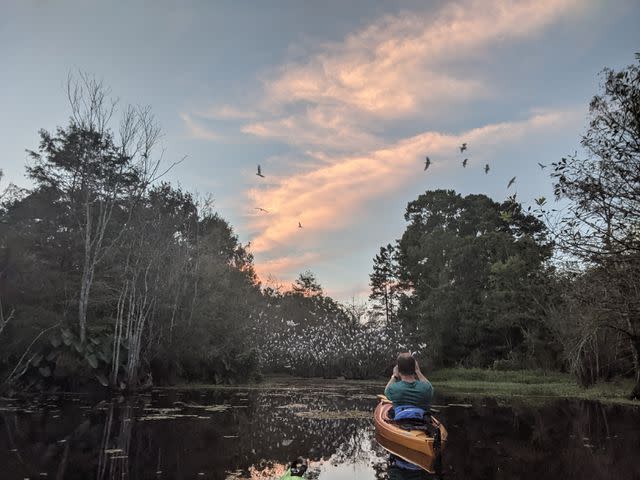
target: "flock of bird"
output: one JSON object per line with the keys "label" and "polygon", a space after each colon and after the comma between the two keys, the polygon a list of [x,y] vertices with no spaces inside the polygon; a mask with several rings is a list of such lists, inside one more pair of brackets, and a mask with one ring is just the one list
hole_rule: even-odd
{"label": "flock of bird", "polygon": [[[428,170],[432,163],[432,162],[429,156],[426,156],[424,168],[424,171]],[[461,154],[465,152],[468,148],[468,144],[465,142],[460,145],[459,150]],[[513,176],[508,183],[507,188],[510,188],[514,184],[516,180],[516,176]],[[469,160],[466,156],[462,161],[462,167],[466,168]],[[489,164],[485,164],[484,171],[485,174],[488,174],[490,170]],[[543,169],[547,167],[540,163],[537,164]]]}
{"label": "flock of bird", "polygon": [[[341,317],[320,310],[310,317],[298,319],[297,323],[283,316],[279,319],[274,315],[268,322],[255,327],[255,333],[261,345],[259,356],[261,364],[271,369],[283,368],[296,375],[326,376],[333,377],[343,375],[358,378],[367,378],[387,368],[389,358],[393,358],[398,348],[409,350],[410,346],[406,334],[401,326],[390,326],[374,322],[366,324],[351,324]],[[418,347],[425,348],[426,344]]]}
{"label": "flock of bird", "polygon": [[[424,171],[428,170],[432,163],[432,161],[429,156],[426,156],[425,161],[424,167]],[[468,144],[464,141],[459,147],[460,154],[462,154],[468,150]],[[513,176],[509,181],[507,185],[507,189],[511,188],[515,184],[517,176]],[[265,178],[265,176],[262,172],[261,164],[260,166],[258,163],[256,175],[261,178]],[[466,168],[470,159],[466,156],[462,161],[462,167]],[[263,208],[259,207],[255,207],[255,209],[268,215],[269,211]],[[490,166],[487,162],[484,167],[484,173],[488,174],[490,170]],[[539,162],[538,163],[539,167],[544,170],[547,166]],[[303,227],[300,221],[298,221],[298,228],[303,228]]]}
{"label": "flock of bird", "polygon": [[[426,171],[431,166],[432,162],[428,155],[425,160],[424,171]],[[459,150],[461,154],[465,152],[468,148],[466,141],[460,145]],[[517,176],[513,176],[509,181],[507,185],[507,189],[514,185],[516,181]],[[463,168],[466,168],[469,160],[468,158],[464,158],[462,162]],[[484,171],[485,174],[488,174],[490,170],[489,164],[485,164]],[[543,170],[548,166],[537,161],[538,166]]]}

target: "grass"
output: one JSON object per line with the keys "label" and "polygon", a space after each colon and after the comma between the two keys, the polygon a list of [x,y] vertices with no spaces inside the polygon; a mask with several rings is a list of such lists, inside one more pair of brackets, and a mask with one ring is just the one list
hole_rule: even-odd
{"label": "grass", "polygon": [[445,394],[456,396],[483,397],[491,397],[499,399],[517,399],[525,401],[538,403],[547,400],[561,398],[595,400],[605,403],[614,403],[640,406],[640,402],[630,400],[627,398],[633,387],[633,381],[629,379],[616,379],[612,381],[599,383],[589,388],[580,387],[571,375],[558,372],[548,372],[537,370],[502,371],[483,369],[456,369],[441,369],[430,373],[429,378],[437,390]]}

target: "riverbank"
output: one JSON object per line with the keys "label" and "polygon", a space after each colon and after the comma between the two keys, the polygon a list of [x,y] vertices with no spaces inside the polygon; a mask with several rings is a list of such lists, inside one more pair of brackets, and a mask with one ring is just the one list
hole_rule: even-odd
{"label": "riverbank", "polygon": [[[640,402],[627,399],[633,387],[633,381],[629,379],[615,379],[609,382],[602,382],[588,388],[583,388],[577,384],[574,377],[565,373],[534,370],[501,371],[475,368],[471,369],[456,368],[428,371],[428,377],[433,384],[437,392],[450,396],[465,398],[493,398],[503,401],[513,401],[529,403],[541,403],[556,399],[580,399],[598,401],[611,404],[620,404],[640,406]],[[266,375],[261,383],[246,385],[237,385],[238,388],[254,388],[258,389],[278,387],[287,388],[304,388],[304,384],[313,384],[324,383],[328,386],[342,384],[379,385],[381,392],[387,379],[359,380],[304,378],[289,376],[270,376]],[[187,384],[164,388],[176,389],[234,388],[228,385]]]}
{"label": "riverbank", "polygon": [[455,368],[453,369],[442,369],[432,372],[429,377],[436,389],[446,394],[458,396],[481,397],[491,397],[501,399],[516,399],[530,403],[538,403],[550,399],[560,398],[592,400],[608,403],[635,405],[640,406],[640,402],[630,400],[627,398],[633,387],[633,380],[616,378],[609,382],[602,382],[588,388],[583,388],[577,384],[574,377],[566,373],[532,370],[502,371],[483,369],[469,369]]}

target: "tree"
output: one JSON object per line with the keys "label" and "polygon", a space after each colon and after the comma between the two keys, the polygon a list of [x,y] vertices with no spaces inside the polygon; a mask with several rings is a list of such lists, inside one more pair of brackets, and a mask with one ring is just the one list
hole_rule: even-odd
{"label": "tree", "polygon": [[68,125],[52,133],[40,132],[41,142],[27,170],[35,185],[30,189],[14,189],[0,196],[0,378],[25,387],[83,388],[98,381],[105,386],[134,389],[151,381],[166,382],[180,378],[220,382],[249,377],[258,369],[254,346],[247,344],[261,299],[250,251],[239,242],[230,225],[207,205],[196,202],[190,193],[157,181],[162,175],[159,161],[151,160],[152,147],[159,133],[148,109],[130,107],[124,111],[119,129],[110,129],[115,104],[107,100],[107,89],[90,77],[82,75],[78,82],[68,81],[72,115]]}
{"label": "tree", "polygon": [[310,270],[305,272],[301,273],[291,287],[294,294],[306,297],[317,297],[323,295],[323,291],[314,274]]}
{"label": "tree", "polygon": [[627,338],[633,354],[636,382],[632,397],[640,399],[640,292],[637,287],[637,280],[640,269],[640,54],[636,54],[637,63],[619,71],[608,69],[603,70],[604,81],[601,87],[602,92],[594,97],[589,105],[590,119],[589,126],[581,141],[586,153],[584,157],[575,154],[554,163],[555,191],[557,198],[569,200],[568,213],[563,217],[558,234],[559,246],[568,254],[576,258],[583,271],[599,283],[599,295],[582,304],[591,311],[589,325],[581,325],[574,354],[578,356],[583,355],[587,339],[603,329],[611,329]]}
{"label": "tree", "polygon": [[461,196],[452,191],[438,190],[426,192],[408,204],[405,217],[409,223],[398,245],[399,277],[407,293],[401,305],[399,316],[408,329],[416,332],[417,340],[430,346],[439,361],[446,364],[461,362],[475,366],[485,366],[494,361],[510,358],[526,345],[524,341],[527,333],[534,330],[533,325],[542,323],[541,315],[536,306],[536,299],[527,293],[533,280],[552,253],[544,225],[533,216],[524,213],[520,205],[511,199],[500,204],[483,195]]}
{"label": "tree", "polygon": [[82,254],[78,261],[80,272],[78,299],[78,324],[81,342],[85,343],[88,307],[95,276],[96,268],[106,253],[120,239],[122,229],[111,228],[115,225],[125,225],[133,204],[152,181],[160,164],[149,159],[160,133],[148,108],[127,107],[122,115],[117,140],[111,128],[111,121],[117,104],[109,99],[109,91],[97,79],[81,73],[78,80],[70,76],[67,85],[68,97],[72,112],[69,127],[59,129],[53,135],[42,129],[40,133],[41,140],[38,151],[28,151],[33,164],[26,169],[41,194],[53,194],[61,205],[58,221],[60,225],[77,234],[78,249]]}
{"label": "tree", "polygon": [[381,247],[379,252],[374,258],[373,271],[370,275],[370,279],[371,293],[369,298],[374,301],[374,311],[380,312],[384,313],[385,322],[388,324],[395,318],[397,306],[399,301],[400,288],[398,276],[397,253],[393,245],[389,244],[386,246]]}

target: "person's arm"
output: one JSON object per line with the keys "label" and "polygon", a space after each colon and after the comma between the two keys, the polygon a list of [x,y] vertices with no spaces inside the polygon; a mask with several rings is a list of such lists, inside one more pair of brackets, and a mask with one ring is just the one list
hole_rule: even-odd
{"label": "person's arm", "polygon": [[428,380],[425,375],[421,372],[417,359],[416,358],[415,365],[415,373],[418,381],[427,382],[428,382]]}
{"label": "person's arm", "polygon": [[398,369],[397,365],[396,365],[393,370],[392,375],[387,384],[385,387],[385,393],[390,386],[398,381],[398,375],[399,377]]}

